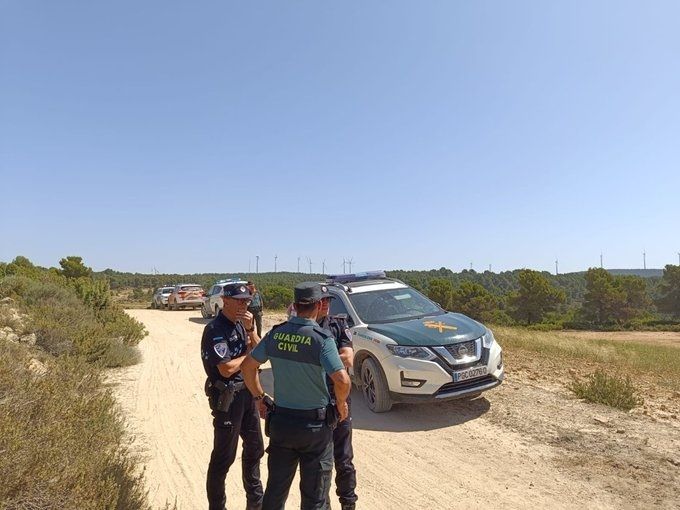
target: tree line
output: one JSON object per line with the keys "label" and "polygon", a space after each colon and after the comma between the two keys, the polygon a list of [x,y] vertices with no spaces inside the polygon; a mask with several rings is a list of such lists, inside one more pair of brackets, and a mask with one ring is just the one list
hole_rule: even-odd
{"label": "tree line", "polygon": [[[617,329],[625,328],[680,329],[680,266],[667,265],[661,276],[639,276],[629,271],[610,271],[594,267],[585,272],[555,275],[526,269],[500,272],[466,270],[456,273],[445,267],[427,271],[392,270],[387,272],[387,276],[401,280],[424,293],[446,309],[463,313],[478,320],[498,324],[517,324],[540,328]],[[249,273],[152,274],[121,272],[110,269],[95,273],[83,264],[80,257],[71,256],[60,260],[60,268],[40,269],[76,278],[87,277],[96,280],[105,280],[111,289],[134,289],[148,293],[158,287],[183,283],[197,283],[207,291],[219,279],[236,278],[253,281],[261,291],[269,308],[286,307],[293,299],[292,289],[297,283],[310,280],[324,281],[325,275],[287,272]],[[14,273],[20,266],[26,271],[26,257],[18,257],[9,264],[0,262],[0,276]]]}
{"label": "tree line", "polygon": [[[592,268],[582,275],[583,291],[581,299],[570,299],[566,288],[560,287],[559,280],[551,280],[546,273],[530,270],[518,270],[516,284],[503,294],[494,292],[483,285],[469,279],[464,279],[455,285],[453,278],[441,277],[430,278],[424,291],[427,295],[446,309],[463,313],[477,320],[490,323],[512,325],[516,324],[547,329],[569,328],[582,329],[680,329],[680,266],[667,265],[660,280],[654,283],[654,295],[650,291],[650,282],[640,276],[630,275],[615,275],[602,268]],[[573,290],[576,286],[567,287]]]}

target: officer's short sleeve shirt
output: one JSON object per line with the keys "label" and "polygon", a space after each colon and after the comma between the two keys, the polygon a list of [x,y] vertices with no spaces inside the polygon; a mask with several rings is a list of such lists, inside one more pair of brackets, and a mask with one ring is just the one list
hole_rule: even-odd
{"label": "officer's short sleeve shirt", "polygon": [[222,376],[216,366],[242,356],[247,351],[247,334],[241,323],[236,324],[232,322],[221,313],[203,329],[204,330],[201,342],[201,353],[204,369],[208,377],[212,380],[230,380],[238,383],[243,380],[240,371],[229,378]]}
{"label": "officer's short sleeve shirt", "polygon": [[321,327],[330,331],[334,338],[338,350],[347,347],[352,348],[353,346],[349,331],[349,326],[346,319],[342,317],[326,315],[320,323]]}

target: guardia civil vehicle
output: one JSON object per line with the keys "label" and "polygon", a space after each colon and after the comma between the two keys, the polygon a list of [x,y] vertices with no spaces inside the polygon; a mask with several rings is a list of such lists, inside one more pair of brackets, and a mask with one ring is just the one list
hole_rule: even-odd
{"label": "guardia civil vehicle", "polygon": [[355,353],[352,379],[361,389],[368,407],[377,413],[389,411],[394,403],[411,403],[475,397],[481,393],[499,385],[505,379],[501,346],[495,341],[492,331],[482,324],[462,314],[449,312],[414,289],[399,280],[387,278],[383,270],[362,273],[330,276],[325,284],[332,295],[330,314],[347,316]]}

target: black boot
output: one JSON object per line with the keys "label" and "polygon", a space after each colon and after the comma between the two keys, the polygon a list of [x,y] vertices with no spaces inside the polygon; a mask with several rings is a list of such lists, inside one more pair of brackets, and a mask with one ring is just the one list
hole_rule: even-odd
{"label": "black boot", "polygon": [[355,510],[355,503],[345,503],[341,505],[341,510]]}

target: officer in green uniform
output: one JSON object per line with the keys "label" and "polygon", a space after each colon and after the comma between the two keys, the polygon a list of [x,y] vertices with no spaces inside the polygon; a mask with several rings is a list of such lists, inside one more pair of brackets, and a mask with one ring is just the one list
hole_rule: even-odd
{"label": "officer in green uniform", "polygon": [[[270,407],[265,427],[270,439],[268,449],[268,479],[263,502],[263,510],[283,510],[298,464],[300,469],[301,509],[306,510],[325,510],[330,487],[333,462],[333,430],[337,422],[346,419],[348,415],[347,399],[350,389],[350,379],[339,356],[334,339],[330,332],[320,327],[316,321],[321,308],[322,291],[319,283],[307,282],[295,287],[295,307],[297,316],[273,328],[243,362],[240,368],[246,385],[259,405],[261,414],[264,414],[264,404],[269,398],[263,391],[258,375],[258,365],[270,360],[274,381],[275,402]],[[325,378],[327,373],[334,383],[335,405],[331,402]]]}

